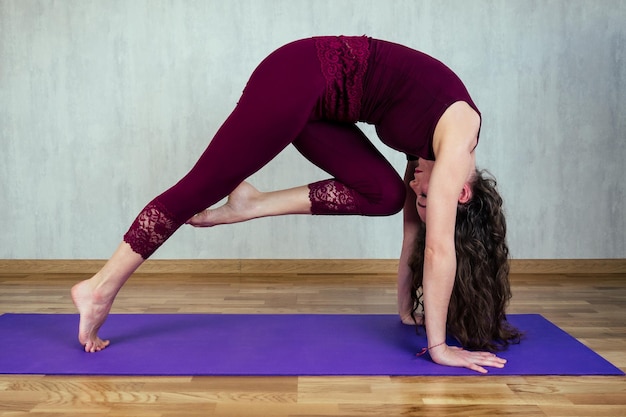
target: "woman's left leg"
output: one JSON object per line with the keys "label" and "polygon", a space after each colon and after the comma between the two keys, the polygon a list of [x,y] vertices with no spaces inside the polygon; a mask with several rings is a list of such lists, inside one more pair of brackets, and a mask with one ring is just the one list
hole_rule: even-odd
{"label": "woman's left leg", "polygon": [[177,229],[195,214],[213,205],[228,195],[243,181],[269,162],[298,136],[309,120],[325,87],[326,82],[321,72],[314,41],[302,39],[279,49],[262,62],[252,74],[236,107],[217,132],[208,146],[192,169],[175,185],[151,201],[137,217],[123,239],[146,260]]}
{"label": "woman's left leg", "polygon": [[296,138],[310,117],[318,99],[323,93],[326,82],[321,72],[313,40],[298,41],[279,49],[262,62],[252,75],[236,108],[218,131],[206,150],[189,173],[175,185],[149,203],[138,215],[125,235],[124,240],[104,267],[90,279],[80,282],[72,288],[72,297],[80,313],[79,340],[87,351],[99,351],[109,344],[98,336],[98,331],[106,319],[117,293],[134,271],[192,215],[212,205],[227,195],[242,181],[264,165]]}

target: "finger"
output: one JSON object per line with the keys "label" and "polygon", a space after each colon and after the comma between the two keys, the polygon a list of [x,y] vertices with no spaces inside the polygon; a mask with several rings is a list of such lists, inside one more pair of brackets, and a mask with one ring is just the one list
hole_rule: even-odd
{"label": "finger", "polygon": [[491,353],[483,352],[474,352],[473,354],[472,352],[472,357],[476,359],[485,360],[496,360],[498,359],[496,355]]}
{"label": "finger", "polygon": [[473,363],[468,366],[468,368],[471,370],[484,374],[488,373],[488,371],[480,365]]}
{"label": "finger", "polygon": [[496,355],[492,353],[486,353],[482,355],[481,359],[487,362],[491,363],[502,364],[502,365],[506,364],[507,360],[503,358],[501,358]]}
{"label": "finger", "polygon": [[470,353],[470,357],[478,361],[483,361],[486,363],[491,363],[506,364],[507,360],[503,358],[498,357],[496,354],[489,352],[467,352]]}
{"label": "finger", "polygon": [[472,352],[464,351],[459,353],[463,354],[465,361],[470,364],[467,367],[471,369],[482,373],[485,369],[483,368],[484,366],[498,368],[503,368],[506,362],[506,360],[498,357],[494,354],[489,352]]}
{"label": "finger", "polygon": [[492,362],[493,361],[496,363],[500,364],[504,366],[507,362],[507,360],[503,358],[495,357],[496,358],[492,358]]}
{"label": "finger", "polygon": [[506,361],[500,360],[493,360],[489,363],[484,365],[490,366],[498,368],[504,368]]}
{"label": "finger", "polygon": [[480,365],[493,367],[498,368],[502,368],[505,366],[506,360],[494,356],[492,357],[485,357],[477,359],[476,359],[474,363],[480,364]]}

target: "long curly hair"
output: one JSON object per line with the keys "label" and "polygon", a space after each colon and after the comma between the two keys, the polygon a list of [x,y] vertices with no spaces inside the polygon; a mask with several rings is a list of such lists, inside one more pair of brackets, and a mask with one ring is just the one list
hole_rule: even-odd
{"label": "long curly hair", "polygon": [[[511,344],[519,343],[522,333],[507,321],[505,310],[512,296],[509,281],[509,250],[506,241],[506,223],[502,207],[503,201],[496,188],[496,180],[486,172],[477,170],[472,182],[472,198],[468,203],[458,205],[455,238],[457,264],[455,280],[447,315],[447,331],[467,349],[498,351],[504,350]],[[409,264],[413,273],[411,297],[413,301],[413,319],[418,314],[424,314],[422,286],[426,229],[423,222]]]}

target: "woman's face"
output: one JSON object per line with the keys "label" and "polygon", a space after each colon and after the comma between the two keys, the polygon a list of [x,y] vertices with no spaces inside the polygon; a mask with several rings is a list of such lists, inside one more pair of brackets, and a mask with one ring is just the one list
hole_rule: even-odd
{"label": "woman's face", "polygon": [[409,184],[415,193],[417,198],[416,203],[417,212],[422,222],[426,223],[426,213],[428,188],[430,177],[435,162],[419,158],[417,162],[417,166],[414,172],[414,179]]}
{"label": "woman's face", "polygon": [[[422,222],[426,223],[427,203],[427,199],[429,187],[429,183],[435,162],[419,158],[414,173],[414,180],[410,181],[409,185],[416,194],[416,206],[418,214]],[[472,175],[475,175],[475,165],[474,165],[467,178],[459,197],[458,202],[465,205],[472,197],[472,188],[471,183],[472,179]]]}

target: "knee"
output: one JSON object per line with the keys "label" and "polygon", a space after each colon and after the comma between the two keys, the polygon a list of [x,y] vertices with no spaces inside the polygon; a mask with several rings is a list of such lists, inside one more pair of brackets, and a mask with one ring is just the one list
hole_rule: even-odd
{"label": "knee", "polygon": [[368,198],[367,210],[362,214],[374,216],[386,216],[393,215],[401,211],[404,205],[406,194],[406,188],[403,181],[397,177],[398,180],[381,183],[377,192],[371,194]]}

